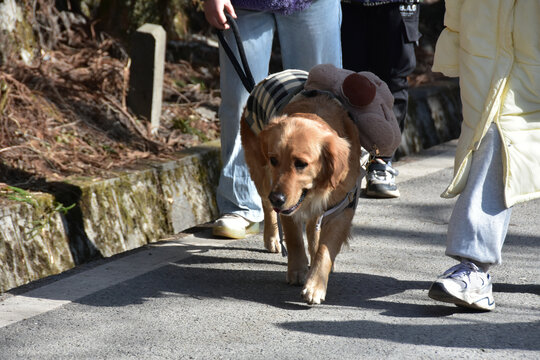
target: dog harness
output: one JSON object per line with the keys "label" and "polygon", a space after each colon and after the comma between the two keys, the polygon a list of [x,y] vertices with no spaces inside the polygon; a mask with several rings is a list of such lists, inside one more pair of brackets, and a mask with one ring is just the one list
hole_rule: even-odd
{"label": "dog harness", "polygon": [[276,73],[269,76],[256,85],[250,95],[247,101],[245,113],[245,119],[248,124],[254,133],[258,134],[267,125],[269,120],[280,112],[286,104],[290,102],[294,96],[298,95],[303,89],[308,76],[308,72],[301,70],[292,69]]}
{"label": "dog harness", "polygon": [[323,220],[328,220],[328,216],[336,213],[338,214],[348,208],[352,208],[354,212],[357,206],[359,194],[359,190],[361,185],[362,175],[357,180],[357,182],[354,187],[348,192],[343,200],[338,204],[331,208],[327,210],[321,215],[318,217],[316,225],[316,230],[320,232]]}

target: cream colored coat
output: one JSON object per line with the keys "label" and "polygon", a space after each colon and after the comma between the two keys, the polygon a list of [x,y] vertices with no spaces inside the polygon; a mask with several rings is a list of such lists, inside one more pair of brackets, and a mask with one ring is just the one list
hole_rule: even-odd
{"label": "cream colored coat", "polygon": [[502,156],[506,206],[510,207],[517,203],[540,197],[540,0],[446,0],[445,28],[437,42],[433,70],[452,77],[459,76],[463,111],[463,121],[454,164],[454,178],[441,197],[453,197],[461,193],[467,181],[473,151],[477,150],[484,135],[493,122],[497,125],[504,146]]}

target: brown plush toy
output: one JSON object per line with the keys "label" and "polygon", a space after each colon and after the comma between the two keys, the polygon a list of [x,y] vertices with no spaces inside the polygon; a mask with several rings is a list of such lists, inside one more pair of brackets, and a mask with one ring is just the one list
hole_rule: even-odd
{"label": "brown plush toy", "polygon": [[361,146],[373,155],[387,157],[391,157],[401,142],[401,133],[393,111],[393,105],[394,99],[386,83],[374,74],[370,72],[362,72],[356,73],[352,71],[338,68],[330,64],[316,65],[311,69],[304,87],[307,91],[314,89],[328,91],[336,95],[342,102],[359,129]]}

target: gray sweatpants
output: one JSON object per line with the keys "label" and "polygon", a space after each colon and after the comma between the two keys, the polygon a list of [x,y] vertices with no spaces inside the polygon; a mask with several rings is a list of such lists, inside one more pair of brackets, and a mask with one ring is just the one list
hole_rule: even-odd
{"label": "gray sweatpants", "polygon": [[473,152],[472,163],[467,183],[463,191],[459,196],[452,213],[448,226],[446,255],[458,259],[469,259],[486,270],[490,265],[501,264],[501,251],[508,229],[511,213],[511,208],[506,208],[504,200],[503,172],[501,154],[501,147],[502,143],[496,125],[492,124],[477,151]]}

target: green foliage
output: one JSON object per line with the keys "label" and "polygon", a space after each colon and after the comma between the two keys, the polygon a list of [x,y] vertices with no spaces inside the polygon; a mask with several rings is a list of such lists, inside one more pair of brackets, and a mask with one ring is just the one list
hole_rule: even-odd
{"label": "green foliage", "polygon": [[208,88],[204,79],[194,76],[190,76],[189,78],[189,82],[183,79],[176,79],[174,82],[175,86],[179,88],[180,90],[195,86],[200,90],[197,91],[206,91]]}
{"label": "green foliage", "polygon": [[106,144],[104,144],[103,146],[102,144],[102,149],[108,153],[111,154],[117,154],[117,151],[110,146]]}
{"label": "green foliage", "polygon": [[195,129],[192,125],[192,121],[193,119],[191,115],[190,117],[186,118],[177,118],[173,120],[173,128],[176,129],[180,130],[182,133],[187,134],[198,136],[202,141],[209,141],[209,140],[205,134],[196,128]]}
{"label": "green foliage", "polygon": [[[31,222],[32,225],[25,234],[27,238],[31,239],[40,233],[45,227],[51,223],[52,219],[56,212],[66,215],[68,211],[74,208],[77,205],[74,203],[66,207],[65,205],[54,200],[51,207],[47,206],[42,208],[44,211],[40,219]],[[4,197],[10,200],[28,204],[37,209],[41,206],[34,196],[29,192],[23,189],[13,186],[8,185],[5,190],[0,188],[0,196]]]}
{"label": "green foliage", "polygon": [[7,186],[7,191],[0,193],[1,195],[10,200],[19,202],[26,203],[35,207],[37,207],[38,204],[34,199],[30,193],[23,189],[17,187],[11,186]]}

